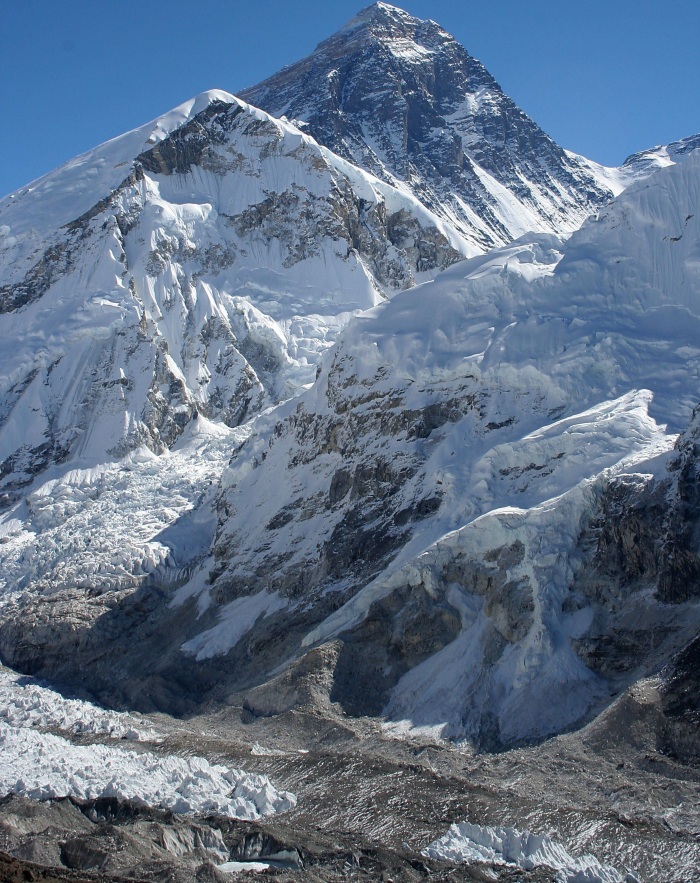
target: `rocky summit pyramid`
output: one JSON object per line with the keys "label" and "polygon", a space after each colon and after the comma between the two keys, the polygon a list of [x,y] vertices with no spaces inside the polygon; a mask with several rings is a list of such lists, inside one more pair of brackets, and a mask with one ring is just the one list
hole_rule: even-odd
{"label": "rocky summit pyramid", "polygon": [[452,223],[479,250],[507,242],[530,230],[555,232],[572,231],[594,209],[613,196],[608,185],[595,171],[595,167],[559,147],[504,93],[486,68],[435,22],[417,19],[396,7],[379,1],[363,10],[334,35],[322,42],[310,56],[286,68],[258,85],[241,92],[242,97],[278,117],[284,115],[330,149],[393,184],[407,186],[432,210]]}

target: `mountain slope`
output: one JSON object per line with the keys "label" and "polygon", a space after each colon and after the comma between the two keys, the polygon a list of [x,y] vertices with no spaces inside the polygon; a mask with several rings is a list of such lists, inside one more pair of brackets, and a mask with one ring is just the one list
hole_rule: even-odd
{"label": "mountain slope", "polygon": [[401,193],[319,147],[310,137],[227,94],[206,93],[160,119],[88,153],[0,203],[0,355],[0,497],[9,503],[44,467],[76,457],[94,465],[145,443],[157,453],[172,445],[196,412],[235,426],[265,406],[288,397],[314,377],[315,362],[353,312],[376,304],[390,292],[425,278],[462,256],[467,245],[408,193]]}
{"label": "mountain slope", "polygon": [[320,44],[311,56],[288,67],[263,82],[240,93],[246,100],[276,115],[293,119],[323,145],[388,181],[410,188],[430,209],[451,222],[480,251],[506,243],[528,231],[572,232],[590,212],[613,196],[609,184],[585,161],[562,150],[506,96],[485,68],[434,22],[416,19],[395,7],[379,1],[361,12],[337,33]]}
{"label": "mountain slope", "polygon": [[[328,696],[352,713],[384,713],[492,747],[546,735],[573,724],[630,679],[653,670],[694,635],[700,625],[696,581],[683,592],[684,570],[663,578],[663,568],[646,568],[646,579],[626,597],[624,573],[607,571],[605,590],[575,587],[597,553],[588,526],[600,518],[611,533],[653,475],[659,478],[645,493],[664,499],[664,465],[674,440],[653,417],[675,429],[685,426],[697,395],[700,286],[697,257],[700,160],[697,156],[627,191],[564,245],[544,236],[451,268],[432,283],[403,294],[354,322],[325,361],[320,379],[288,415],[241,451],[225,480],[210,597],[222,606],[220,621],[182,647],[201,661],[227,652],[238,678],[273,668],[305,646],[330,670]],[[298,701],[295,666],[247,696],[251,707],[265,713]],[[627,475],[628,493],[606,505],[607,488]],[[618,650],[610,665],[595,656],[596,643],[607,640]],[[646,541],[663,545],[662,523],[651,518]],[[233,615],[255,607],[255,616],[241,632]],[[656,629],[653,653],[644,645],[644,633]]]}
{"label": "mountain slope", "polygon": [[[492,748],[546,736],[583,721],[636,679],[655,671],[695,635],[700,624],[693,540],[692,468],[677,466],[673,433],[687,424],[697,393],[700,286],[695,205],[700,194],[700,159],[697,154],[628,190],[566,242],[544,233],[458,265],[354,319],[322,361],[319,376],[307,392],[237,429],[218,428],[201,417],[166,458],[132,457],[107,475],[80,468],[39,488],[4,518],[2,579],[19,590],[5,597],[0,633],[0,654],[18,668],[74,680],[143,707],[190,708],[196,695],[223,700],[233,695],[257,714],[331,702],[351,714],[386,714],[398,733],[415,726]],[[119,549],[106,531],[127,496],[136,514],[117,523]],[[673,548],[677,569],[660,566]],[[228,459],[219,488],[213,482]]]}

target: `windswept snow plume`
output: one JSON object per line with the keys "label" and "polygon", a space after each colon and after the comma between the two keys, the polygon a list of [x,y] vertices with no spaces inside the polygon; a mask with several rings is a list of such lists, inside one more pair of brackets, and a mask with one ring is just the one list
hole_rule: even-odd
{"label": "windswept snow plume", "polygon": [[634,883],[639,878],[629,873],[624,876],[614,868],[602,865],[594,856],[586,855],[576,858],[570,855],[562,845],[544,835],[536,835],[527,831],[521,832],[513,828],[480,826],[465,822],[458,824],[453,824],[445,835],[429,845],[423,852],[427,857],[459,863],[487,862],[491,864],[511,866],[529,870],[541,867],[551,868],[557,871],[556,883]]}

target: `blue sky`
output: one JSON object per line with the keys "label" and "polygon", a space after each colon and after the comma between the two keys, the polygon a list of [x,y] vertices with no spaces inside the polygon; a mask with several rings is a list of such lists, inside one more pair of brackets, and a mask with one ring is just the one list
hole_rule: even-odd
{"label": "blue sky", "polygon": [[[206,88],[221,88],[234,93],[304,56],[366,4],[366,0],[284,0],[186,0],[4,0],[0,6],[0,195],[6,194],[95,145],[147,121]],[[507,93],[562,146],[607,164],[618,164],[631,152],[700,132],[700,4],[695,0],[580,0],[574,4],[555,0],[406,0],[397,4],[418,17],[436,19],[488,68]]]}

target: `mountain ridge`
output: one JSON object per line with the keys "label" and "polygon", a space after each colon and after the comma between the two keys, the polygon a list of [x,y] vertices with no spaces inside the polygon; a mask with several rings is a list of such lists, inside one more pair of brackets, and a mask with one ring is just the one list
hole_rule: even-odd
{"label": "mountain ridge", "polygon": [[[195,412],[236,425],[256,410],[288,396],[312,379],[316,358],[354,311],[375,305],[391,291],[414,283],[461,257],[467,246],[454,232],[408,193],[402,193],[333,155],[293,127],[223,92],[208,92],[154,121],[82,156],[0,204],[0,254],[3,264],[0,310],[4,324],[0,453],[4,491],[10,501],[47,463],[76,455],[101,457],[146,443],[158,452],[172,445]],[[11,426],[24,424],[25,436],[17,436]],[[75,390],[68,398],[62,385]]]}
{"label": "mountain ridge", "polygon": [[[549,690],[564,691],[572,677],[581,699],[524,730],[487,712],[499,678],[513,679],[501,692],[518,705],[518,678],[497,654],[523,655],[535,620],[551,599],[532,572],[531,536],[551,499],[576,516],[548,528],[576,559],[576,542],[608,484],[640,464],[654,475],[670,455],[670,429],[682,431],[695,403],[697,274],[693,256],[698,155],[696,137],[629,159],[629,179],[655,173],[594,213],[576,233],[536,230],[481,255],[444,210],[441,218],[392,173],[396,187],[334,153],[298,127],[225,92],[211,91],[81,157],[0,204],[5,263],[0,491],[4,494],[2,578],[11,595],[0,630],[3,652],[17,666],[76,675],[60,648],[75,639],[95,665],[95,690],[111,674],[127,631],[146,609],[141,648],[119,684],[129,701],[153,688],[161,707],[187,707],[175,685],[188,678],[205,696],[235,690],[261,714],[293,704],[307,663],[325,686],[315,697],[355,713],[414,714],[430,723],[431,708],[416,706],[416,684],[440,654],[451,654],[473,627],[487,663],[476,703],[438,724],[450,735],[493,747],[547,735],[580,720],[605,690],[605,676],[588,669],[574,651],[556,655],[560,614],[551,611],[540,652]],[[542,147],[567,158],[505,98],[486,71],[437,26],[380,3],[364,11],[303,63],[315,76],[333,51],[363,89],[376,56],[437,102],[426,83],[447,57],[457,65],[450,89],[476,71],[484,94],[448,92],[443,108],[461,102],[463,135],[484,106],[482,141],[501,111],[524,125],[524,169]],[[503,542],[485,573],[467,546],[479,533],[476,523],[492,525]],[[608,615],[597,599],[570,613],[565,638],[592,659],[587,633],[571,622]],[[378,666],[371,707],[363,705],[362,659],[353,642]],[[565,567],[551,578],[562,592],[574,574]],[[159,631],[166,621],[177,641],[165,647]],[[388,109],[394,113],[397,83],[389,77]],[[157,645],[161,670],[153,680],[151,649]],[[115,528],[124,532],[120,548],[108,553]],[[465,450],[456,470],[447,446]],[[417,122],[432,131],[433,107]],[[35,611],[36,592],[54,597]],[[103,647],[104,629],[113,630],[114,645]],[[427,621],[425,641],[411,631]],[[467,581],[456,590],[445,572]],[[366,28],[379,36],[367,50]],[[18,638],[34,622],[32,641]]]}
{"label": "mountain ridge", "polygon": [[[0,668],[0,751],[4,751],[3,847],[14,856],[103,875],[212,880],[229,871],[280,865],[323,879],[551,878],[612,883],[639,879],[628,866],[654,878],[686,883],[697,863],[698,657],[700,626],[700,144],[697,136],[632,155],[620,169],[607,169],[561,150],[505,97],[491,76],[438,26],[381,3],[364,10],[307,59],[272,78],[269,97],[318,114],[297,125],[222,91],[205,92],[152,122],[81,156],[0,203],[0,658],[23,675]],[[64,697],[26,675],[38,676],[108,707],[160,713],[148,722]],[[282,810],[271,826],[231,821]],[[270,773],[295,794],[237,767]],[[146,742],[132,753],[109,740]],[[12,872],[32,876],[37,869],[15,861]],[[313,138],[327,133],[343,157]]]}

